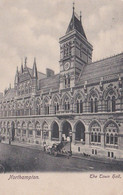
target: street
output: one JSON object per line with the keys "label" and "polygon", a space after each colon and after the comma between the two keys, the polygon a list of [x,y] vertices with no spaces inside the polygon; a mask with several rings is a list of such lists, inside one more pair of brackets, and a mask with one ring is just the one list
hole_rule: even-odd
{"label": "street", "polygon": [[123,166],[120,165],[116,163],[117,164],[107,164],[107,163],[91,161],[87,159],[72,158],[71,156],[68,160],[68,158],[63,156],[56,157],[46,154],[42,151],[36,150],[37,149],[26,148],[18,146],[4,144],[0,143],[0,164],[2,164],[5,168],[5,172],[32,172],[36,171],[41,172],[57,171],[58,172],[85,172],[90,171],[88,172],[97,171],[123,171]]}

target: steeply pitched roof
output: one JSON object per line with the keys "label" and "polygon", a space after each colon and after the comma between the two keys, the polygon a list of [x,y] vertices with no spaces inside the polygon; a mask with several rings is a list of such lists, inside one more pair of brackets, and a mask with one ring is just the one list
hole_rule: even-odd
{"label": "steeply pitched roof", "polygon": [[96,82],[94,81],[99,82],[102,76],[104,80],[112,79],[118,77],[118,74],[123,73],[123,53],[120,53],[120,54],[95,62],[91,63],[92,64],[87,64],[84,68],[84,69],[79,81],[78,80],[78,85],[83,84],[86,80],[88,84],[91,83]]}
{"label": "steeply pitched roof", "polygon": [[77,30],[81,35],[83,35],[84,38],[86,38],[86,36],[82,25],[81,18],[80,21],[74,12],[73,13],[73,14],[70,22],[67,30],[66,33],[67,34],[73,30]]}
{"label": "steeply pitched roof", "polygon": [[40,80],[39,83],[39,88],[43,90],[44,91],[49,91],[50,89],[55,90],[59,89],[59,74],[56,74],[56,75],[46,78]]}

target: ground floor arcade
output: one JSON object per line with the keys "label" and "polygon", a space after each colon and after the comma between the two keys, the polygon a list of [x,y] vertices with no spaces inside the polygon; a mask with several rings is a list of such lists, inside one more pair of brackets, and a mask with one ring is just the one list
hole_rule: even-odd
{"label": "ground floor arcade", "polygon": [[99,120],[95,117],[90,119],[88,116],[84,117],[74,117],[67,116],[69,117],[37,117],[39,118],[33,117],[28,117],[1,119],[0,122],[0,131],[1,135],[5,137],[5,139],[9,139],[11,137],[12,141],[26,142],[33,144],[38,144],[42,145],[45,141],[47,144],[51,144],[55,142],[59,142],[64,141],[70,143],[70,134],[72,139],[72,152],[79,153],[85,153],[91,155],[95,155],[114,158],[123,158],[123,140],[122,123],[119,125],[115,119],[105,119]]}

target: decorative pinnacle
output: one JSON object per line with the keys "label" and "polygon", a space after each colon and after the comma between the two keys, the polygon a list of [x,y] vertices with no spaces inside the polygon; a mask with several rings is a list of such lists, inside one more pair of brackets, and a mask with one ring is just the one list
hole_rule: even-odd
{"label": "decorative pinnacle", "polygon": [[74,14],[75,6],[75,2],[73,2],[73,12]]}
{"label": "decorative pinnacle", "polygon": [[25,57],[25,68],[27,64],[27,57]]}

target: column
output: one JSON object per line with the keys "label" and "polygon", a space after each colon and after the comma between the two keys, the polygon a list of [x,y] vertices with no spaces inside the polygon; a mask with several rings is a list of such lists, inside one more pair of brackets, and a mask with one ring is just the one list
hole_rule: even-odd
{"label": "column", "polygon": [[62,131],[59,131],[59,140],[61,143],[62,139]]}
{"label": "column", "polygon": [[72,143],[75,144],[75,132],[76,131],[72,132]]}
{"label": "column", "polygon": [[36,136],[36,132],[34,128],[33,130],[33,137],[35,140]]}
{"label": "column", "polygon": [[85,143],[86,145],[90,145],[90,133],[89,132],[85,132]]}
{"label": "column", "polygon": [[29,130],[27,128],[26,133],[26,138],[30,137],[29,136]]}
{"label": "column", "polygon": [[51,142],[51,130],[49,130],[49,139]]}
{"label": "column", "polygon": [[104,149],[105,145],[105,134],[103,133],[101,133],[101,145]]}

